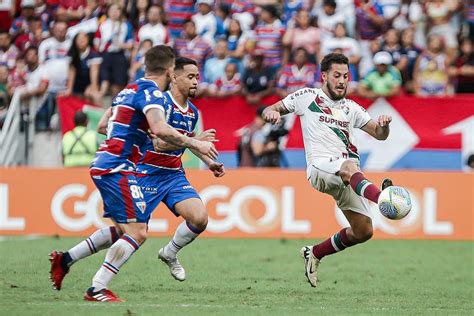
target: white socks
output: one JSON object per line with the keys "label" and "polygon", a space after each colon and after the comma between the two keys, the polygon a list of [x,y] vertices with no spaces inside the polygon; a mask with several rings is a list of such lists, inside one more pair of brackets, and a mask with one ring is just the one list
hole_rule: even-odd
{"label": "white socks", "polygon": [[172,239],[164,248],[164,255],[169,258],[175,258],[180,249],[192,242],[202,231],[198,230],[185,221],[183,221],[177,228],[175,233]]}
{"label": "white socks", "polygon": [[130,236],[125,234],[111,246],[106,255],[104,262],[93,278],[92,283],[92,287],[94,287],[94,291],[98,291],[104,288],[107,288],[109,283],[118,272],[120,268],[131,256],[139,247],[139,244]]}
{"label": "white socks", "polygon": [[97,252],[103,249],[109,248],[113,243],[117,241],[118,235],[115,226],[110,226],[98,230],[86,239],[81,242],[69,250],[68,252],[72,260],[72,261],[68,263],[69,266],[79,260]]}

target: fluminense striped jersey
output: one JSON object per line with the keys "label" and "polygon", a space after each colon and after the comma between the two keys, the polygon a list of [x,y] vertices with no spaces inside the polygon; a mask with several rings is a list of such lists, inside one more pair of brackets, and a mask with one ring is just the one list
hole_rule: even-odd
{"label": "fluminense striped jersey", "polygon": [[[182,172],[183,170],[181,158],[185,150],[184,148],[179,150],[159,152],[155,151],[152,141],[149,138],[141,149],[144,154],[137,167],[137,172],[147,174],[164,174],[178,172]],[[177,103],[169,90],[164,94],[165,100],[165,104],[164,106],[167,123],[181,133],[187,136],[193,136],[198,119],[198,109],[188,100],[185,109]]]}
{"label": "fluminense striped jersey", "polygon": [[145,114],[149,109],[155,108],[164,111],[164,98],[162,93],[154,81],[142,78],[137,80],[134,84],[130,85],[119,93],[114,99],[112,103],[112,115],[108,122],[107,133],[107,139],[101,144],[91,165],[91,175],[101,175],[123,171],[134,172],[138,162],[141,157],[140,147],[144,145],[148,138],[147,132],[149,127]]}
{"label": "fluminense striped jersey", "polygon": [[359,159],[359,155],[356,148],[353,144],[354,140],[353,131],[354,128],[361,128],[370,121],[371,118],[365,109],[353,101],[345,98],[338,101],[333,101],[320,89],[303,88],[287,96],[282,102],[289,112],[294,113],[300,117],[307,164],[309,167],[317,158],[350,158]]}

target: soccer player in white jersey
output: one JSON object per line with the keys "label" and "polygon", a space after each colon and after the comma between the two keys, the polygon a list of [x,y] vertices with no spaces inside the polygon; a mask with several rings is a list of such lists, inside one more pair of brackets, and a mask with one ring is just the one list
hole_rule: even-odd
{"label": "soccer player in white jersey", "polygon": [[[304,260],[307,280],[314,288],[317,283],[317,269],[321,260],[325,256],[341,251],[348,247],[367,241],[372,237],[373,228],[367,200],[377,203],[380,192],[379,188],[366,179],[360,169],[359,157],[356,147],[352,144],[354,128],[359,128],[379,140],[385,140],[389,134],[389,125],[392,119],[389,115],[381,115],[376,121],[372,120],[368,113],[359,105],[353,101],[345,98],[349,77],[348,58],[342,54],[333,53],[324,57],[321,63],[321,73],[323,81],[322,89],[303,88],[289,95],[282,100],[266,108],[263,114],[265,120],[274,124],[280,122],[280,116],[290,113],[294,113],[300,117],[306,155],[307,167],[307,179],[316,190],[332,195],[351,226],[343,229],[321,243],[313,246],[306,246],[301,249],[301,254]],[[382,189],[393,184],[390,179],[385,179],[382,184]]]}

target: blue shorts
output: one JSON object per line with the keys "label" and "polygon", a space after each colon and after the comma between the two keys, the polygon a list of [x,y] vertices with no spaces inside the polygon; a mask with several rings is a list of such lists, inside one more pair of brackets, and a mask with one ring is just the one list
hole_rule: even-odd
{"label": "blue shorts", "polygon": [[113,173],[100,176],[93,176],[92,178],[102,197],[104,205],[104,213],[103,217],[111,218],[118,223],[126,224],[132,222],[148,223],[151,213],[146,213],[146,203],[137,179],[135,175],[131,173]]}
{"label": "blue shorts", "polygon": [[192,198],[201,198],[186,178],[184,173],[180,172],[178,173],[173,173],[161,175],[146,175],[138,176],[137,179],[145,198],[146,204],[146,209],[145,213],[151,214],[161,201],[178,217],[179,215],[174,207],[179,202]]}

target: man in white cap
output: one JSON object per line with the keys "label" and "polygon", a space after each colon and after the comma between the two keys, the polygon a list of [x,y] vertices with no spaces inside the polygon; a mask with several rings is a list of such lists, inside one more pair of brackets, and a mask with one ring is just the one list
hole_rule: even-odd
{"label": "man in white cap", "polygon": [[213,11],[214,4],[214,0],[197,0],[196,2],[197,10],[198,12],[192,16],[192,20],[195,24],[198,35],[205,39],[212,46],[214,46],[214,36],[216,32],[217,26],[217,21]]}
{"label": "man in white cap", "polygon": [[402,81],[400,73],[392,64],[393,61],[391,56],[388,52],[380,51],[374,55],[373,61],[376,67],[366,75],[360,83],[358,90],[359,95],[369,98],[386,97],[390,97],[398,95],[400,93]]}

